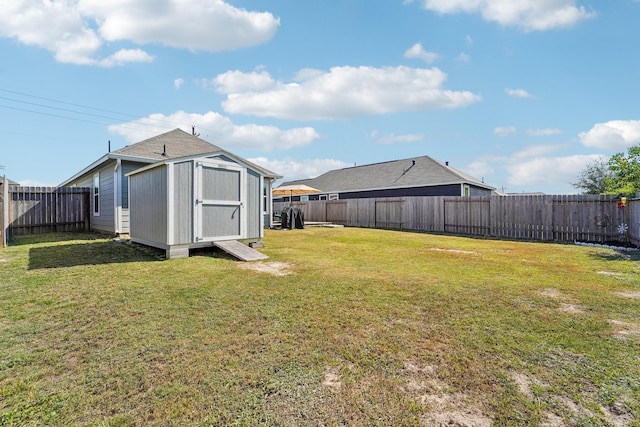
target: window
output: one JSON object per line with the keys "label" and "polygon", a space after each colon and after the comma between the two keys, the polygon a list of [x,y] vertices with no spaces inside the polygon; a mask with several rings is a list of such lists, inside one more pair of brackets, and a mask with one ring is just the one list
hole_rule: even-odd
{"label": "window", "polygon": [[100,177],[99,173],[95,173],[93,177],[93,215],[95,216],[99,216],[100,214],[100,207],[99,202],[100,198],[99,196],[100,188],[99,190],[100,184]]}
{"label": "window", "polygon": [[337,194],[329,194],[329,199],[330,201],[335,200],[339,200],[339,195]]}

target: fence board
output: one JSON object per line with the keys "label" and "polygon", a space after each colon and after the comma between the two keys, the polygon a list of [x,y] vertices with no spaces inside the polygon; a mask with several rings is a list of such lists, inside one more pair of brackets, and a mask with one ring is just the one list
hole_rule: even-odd
{"label": "fence board", "polygon": [[82,187],[28,187],[10,186],[7,200],[9,215],[9,235],[32,234],[59,231],[84,231],[89,229],[89,201],[90,189]]}
{"label": "fence board", "polygon": [[[525,195],[519,196],[462,197],[438,196],[367,199],[350,199],[338,201],[309,201],[295,204],[303,210],[307,221],[325,221],[357,227],[402,229],[411,230],[487,236],[501,238],[567,242],[584,241],[603,243],[615,240],[627,240],[636,245],[640,244],[640,200],[630,200],[626,207],[618,208],[617,199],[607,196],[561,195]],[[618,231],[619,224],[628,224],[628,233],[622,236]],[[282,206],[274,202],[275,211]]]}

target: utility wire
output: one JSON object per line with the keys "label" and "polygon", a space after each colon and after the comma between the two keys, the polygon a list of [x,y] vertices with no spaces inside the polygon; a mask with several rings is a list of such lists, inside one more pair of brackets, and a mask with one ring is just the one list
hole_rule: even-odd
{"label": "utility wire", "polygon": [[[94,107],[49,98],[6,89],[0,87],[0,92],[8,93],[46,101],[76,107],[113,114],[124,116],[132,118],[131,123],[142,118],[138,115],[125,113]],[[0,96],[0,99],[45,108],[77,114],[100,118],[111,120],[117,123],[125,119],[95,114],[38,103]],[[104,125],[109,123],[100,122],[48,113],[4,105],[0,105],[0,107],[54,117],[96,124]],[[147,117],[144,120],[158,123],[157,128],[169,126],[191,126],[192,124],[181,123]],[[140,128],[134,128],[121,124],[117,124],[117,126],[127,129],[139,131],[146,131],[148,127],[153,127],[154,125],[147,123],[142,123],[136,122],[135,124],[140,126]]]}

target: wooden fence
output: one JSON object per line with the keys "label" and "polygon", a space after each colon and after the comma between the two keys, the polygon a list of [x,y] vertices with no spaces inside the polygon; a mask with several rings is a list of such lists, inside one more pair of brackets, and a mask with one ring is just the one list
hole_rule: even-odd
{"label": "wooden fence", "polygon": [[[307,221],[330,222],[347,226],[437,232],[501,238],[567,242],[581,241],[602,243],[620,240],[640,245],[640,200],[630,200],[625,207],[618,207],[618,199],[607,196],[563,195],[524,196],[463,197],[439,196],[357,199],[326,201],[293,202],[292,206],[301,208]],[[288,206],[289,202],[275,202],[274,208],[275,213]],[[628,231],[620,233],[618,228],[625,223]]]}
{"label": "wooden fence", "polygon": [[9,218],[2,218],[4,224],[8,224],[7,228],[3,227],[4,231],[9,238],[14,235],[32,234],[59,231],[84,231],[89,230],[90,210],[90,189],[82,187],[29,187],[9,186],[6,195],[2,200],[2,210]]}

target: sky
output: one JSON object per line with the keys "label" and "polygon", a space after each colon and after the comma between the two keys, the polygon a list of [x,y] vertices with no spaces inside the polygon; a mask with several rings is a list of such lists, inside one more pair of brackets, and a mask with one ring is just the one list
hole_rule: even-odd
{"label": "sky", "polygon": [[201,138],[284,176],[280,182],[316,177],[328,170],[428,155],[507,193],[540,192],[565,195],[580,192],[572,184],[587,164],[640,144],[640,0],[270,0],[0,0],[0,173],[24,185],[56,186],[112,150],[179,128],[191,133],[193,125]]}

